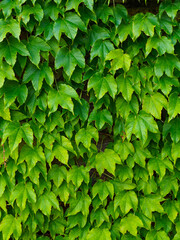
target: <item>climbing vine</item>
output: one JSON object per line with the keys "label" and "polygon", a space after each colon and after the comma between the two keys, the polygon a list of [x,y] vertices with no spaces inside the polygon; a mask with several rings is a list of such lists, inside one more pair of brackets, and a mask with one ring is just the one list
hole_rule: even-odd
{"label": "climbing vine", "polygon": [[159,1],[157,14],[152,13],[151,9],[131,15],[123,2],[99,0],[49,0],[45,1],[35,0],[1,0],[0,5],[0,239],[39,240],[73,240],[77,239],[84,240],[180,240],[180,192],[179,188],[180,174],[180,31],[179,15],[180,1]]}

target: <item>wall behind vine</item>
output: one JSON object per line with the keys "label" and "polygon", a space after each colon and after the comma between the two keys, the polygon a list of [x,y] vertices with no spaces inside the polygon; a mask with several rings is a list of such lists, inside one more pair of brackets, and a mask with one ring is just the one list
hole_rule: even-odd
{"label": "wall behind vine", "polygon": [[179,188],[180,174],[180,44],[179,1],[161,1],[156,15],[149,8],[143,13],[129,14],[125,6],[114,1],[95,0],[38,0],[1,0],[0,5],[0,165],[0,239],[45,240],[51,239],[60,240],[120,240],[180,240],[180,192]]}

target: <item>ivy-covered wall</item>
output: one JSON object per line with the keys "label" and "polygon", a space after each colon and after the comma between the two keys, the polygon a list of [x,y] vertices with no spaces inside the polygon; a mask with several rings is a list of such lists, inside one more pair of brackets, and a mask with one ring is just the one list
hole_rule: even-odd
{"label": "ivy-covered wall", "polygon": [[180,174],[180,28],[179,16],[180,1],[161,1],[151,8],[147,0],[147,6],[141,1],[144,10],[141,12],[129,10],[128,0],[120,4],[116,1],[96,0],[1,0],[0,5],[0,208],[0,240],[27,240],[63,240],[180,240],[180,192],[179,188]]}

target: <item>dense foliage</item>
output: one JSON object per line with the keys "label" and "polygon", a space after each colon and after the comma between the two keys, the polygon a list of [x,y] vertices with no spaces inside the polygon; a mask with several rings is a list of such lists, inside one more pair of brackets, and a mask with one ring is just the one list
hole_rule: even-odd
{"label": "dense foliage", "polygon": [[147,12],[129,16],[126,7],[113,1],[95,0],[1,0],[0,5],[0,135],[1,140],[0,155],[0,239],[45,240],[52,239],[59,240],[63,239],[98,240],[141,240],[161,240],[180,240],[180,192],[179,188],[180,172],[180,29],[179,17],[180,1],[162,1],[157,15]]}

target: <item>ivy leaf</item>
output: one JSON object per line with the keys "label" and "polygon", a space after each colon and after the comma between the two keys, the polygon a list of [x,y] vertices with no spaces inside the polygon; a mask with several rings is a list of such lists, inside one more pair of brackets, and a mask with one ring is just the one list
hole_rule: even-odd
{"label": "ivy leaf", "polygon": [[66,33],[64,34],[69,38],[73,40],[76,36],[77,34],[78,28],[82,31],[86,31],[86,27],[84,23],[81,19],[77,14],[72,12],[67,12],[69,13],[66,13],[64,18],[60,18],[54,23],[54,27],[53,30],[55,38],[59,41],[61,37],[62,33]]}
{"label": "ivy leaf", "polygon": [[118,142],[114,145],[114,149],[116,153],[117,152],[122,160],[123,162],[126,158],[127,160],[127,158],[130,153],[131,156],[134,152],[134,148],[132,144],[133,143],[131,143],[126,140],[124,141],[116,141]]}
{"label": "ivy leaf", "polygon": [[30,146],[32,147],[33,145],[33,134],[32,129],[31,129],[29,124],[27,123],[22,124],[24,125],[20,125],[20,123],[16,122],[10,122],[5,131],[3,137],[4,141],[8,136],[9,140],[9,146],[12,153],[18,146],[22,139]]}
{"label": "ivy leaf", "polygon": [[180,142],[176,143],[173,143],[172,145],[171,154],[174,161],[176,163],[177,158],[180,158],[180,150],[179,152],[180,146]]}
{"label": "ivy leaf", "polygon": [[162,55],[166,53],[166,52],[170,54],[173,54],[174,52],[174,44],[173,46],[172,41],[165,36],[160,37],[160,38],[155,36],[151,38],[148,38],[146,45],[146,52],[145,56],[147,57],[152,50],[152,48],[156,49],[160,56],[161,55]]}
{"label": "ivy leaf", "polygon": [[68,184],[71,180],[72,182],[76,187],[78,189],[81,185],[83,181],[87,184],[89,183],[89,171],[84,166],[76,167],[78,166],[73,166],[69,171],[67,175],[67,182]]}
{"label": "ivy leaf", "polygon": [[176,56],[174,55],[166,54],[166,55],[158,57],[158,58],[155,63],[154,70],[155,70],[155,74],[159,79],[163,74],[164,73],[169,77],[173,77],[173,72],[175,67],[176,68],[180,71],[180,62]]}
{"label": "ivy leaf", "polygon": [[53,180],[53,181],[57,188],[59,188],[61,185],[64,179],[65,181],[67,177],[67,169],[63,166],[59,166],[56,164],[54,164],[50,169],[48,173],[48,178],[49,180]]}
{"label": "ivy leaf", "polygon": [[117,164],[121,164],[121,160],[117,153],[110,149],[105,149],[105,151],[97,154],[95,159],[95,163],[94,163],[97,170],[100,176],[104,171],[105,169],[110,173],[114,175],[115,173],[115,165]]}
{"label": "ivy leaf", "polygon": [[145,15],[142,13],[138,13],[133,17],[132,26],[133,40],[135,40],[140,36],[142,31],[148,36],[153,37],[154,33],[154,27],[158,25],[158,21],[156,16],[151,13],[146,13]]}
{"label": "ivy leaf", "polygon": [[160,5],[159,9],[159,13],[160,19],[162,15],[165,11],[169,17],[173,19],[175,18],[177,13],[180,8],[180,3],[178,1],[176,2],[171,3],[167,2],[162,2]]}
{"label": "ivy leaf", "polygon": [[104,222],[108,222],[107,223],[109,222],[109,218],[107,213],[105,209],[101,207],[99,208],[95,211],[94,208],[90,215],[90,221],[92,225],[95,220],[96,222],[96,227],[100,227]]}
{"label": "ivy leaf", "polygon": [[161,94],[157,92],[156,93],[149,95],[145,95],[143,99],[143,107],[142,107],[145,112],[152,114],[155,118],[160,119],[161,119],[161,114],[162,108],[165,108],[166,110],[167,102],[167,101],[165,97]]}
{"label": "ivy leaf", "polygon": [[158,158],[153,158],[148,161],[148,169],[150,177],[152,177],[155,170],[159,175],[160,177],[160,182],[164,176],[166,172],[166,168],[167,169],[172,172],[173,170],[173,165],[169,159],[168,158],[162,159],[160,157]]}
{"label": "ivy leaf", "polygon": [[58,69],[62,67],[63,67],[65,72],[69,77],[70,78],[75,69],[75,68],[77,64],[80,68],[84,68],[85,66],[85,61],[84,57],[82,53],[78,48],[74,48],[71,50],[66,47],[62,47],[58,52],[55,59],[55,68]]}
{"label": "ivy leaf", "polygon": [[124,55],[124,51],[121,49],[116,49],[111,51],[107,54],[107,55],[105,59],[106,60],[112,60],[111,63],[111,69],[113,70],[117,70],[122,68],[126,73],[129,69],[131,64],[131,59],[129,55],[125,53]]}
{"label": "ivy leaf", "polygon": [[68,0],[67,4],[66,5],[66,9],[67,11],[72,9],[76,9],[75,10],[78,14],[78,10],[79,4],[83,2],[83,0],[78,0],[72,1],[74,0]]}
{"label": "ivy leaf", "polygon": [[14,65],[16,61],[17,53],[18,53],[23,56],[29,56],[29,52],[27,51],[26,47],[23,43],[19,41],[15,38],[11,36],[8,40],[9,41],[5,40],[4,41],[0,43],[0,58],[2,62],[3,57],[5,58],[7,63],[10,65],[14,66]]}
{"label": "ivy leaf", "polygon": [[80,105],[80,103],[76,101],[74,104],[74,110],[75,116],[77,116],[84,122],[87,120],[89,112],[89,103],[84,99],[80,99],[81,103]]}
{"label": "ivy leaf", "polygon": [[172,120],[168,123],[165,123],[163,127],[163,137],[165,140],[165,136],[166,137],[169,132],[171,136],[171,140],[172,139],[174,143],[178,143],[180,140],[180,127],[179,129],[180,123],[180,118],[178,117],[176,117],[176,118]]}
{"label": "ivy leaf", "polygon": [[47,84],[51,86],[54,81],[54,77],[52,69],[50,68],[46,62],[42,64],[37,68],[33,64],[29,64],[26,69],[23,78],[23,82],[25,83],[29,83],[27,82],[32,81],[32,84],[35,90],[36,91],[40,91],[41,87],[42,89],[43,80],[45,79],[47,83]]}
{"label": "ivy leaf", "polygon": [[114,47],[112,43],[108,40],[104,40],[100,39],[101,40],[97,40],[92,47],[90,55],[90,60],[92,61],[97,55],[100,58],[103,63],[104,63],[105,59],[107,54],[114,49]]}
{"label": "ivy leaf", "polygon": [[92,123],[90,122],[95,121],[95,124],[98,130],[102,129],[102,128],[106,122],[107,123],[111,126],[112,126],[113,122],[112,116],[108,110],[106,109],[102,109],[104,110],[97,110],[99,111],[93,110],[91,113],[88,120],[88,123]]}
{"label": "ivy leaf", "polygon": [[178,113],[179,115],[180,111],[180,97],[178,93],[177,92],[173,92],[169,97],[169,101],[167,109],[169,116],[169,121],[177,116]]}
{"label": "ivy leaf", "polygon": [[160,192],[163,197],[170,193],[172,191],[176,199],[177,196],[177,193],[179,189],[178,181],[176,177],[174,176],[168,176],[166,175],[162,180],[159,185],[160,185]]}
{"label": "ivy leaf", "polygon": [[155,212],[164,213],[164,210],[160,202],[164,200],[160,195],[156,195],[152,194],[151,195],[144,197],[140,198],[140,208],[141,208],[144,215],[151,219],[152,219],[152,212]]}
{"label": "ivy leaf", "polygon": [[69,157],[68,152],[64,147],[58,144],[56,144],[53,149],[53,153],[56,158],[62,163],[66,165],[68,165],[68,161]]}
{"label": "ivy leaf", "polygon": [[27,163],[29,171],[31,171],[34,166],[35,166],[37,162],[41,162],[43,163],[45,162],[45,158],[42,147],[36,147],[32,148],[26,145],[24,145],[21,150],[20,155],[18,160],[18,164],[22,163],[24,161]]}
{"label": "ivy leaf", "polygon": [[2,42],[4,38],[5,38],[7,33],[11,33],[13,36],[19,40],[20,32],[21,32],[20,25],[15,19],[11,19],[3,20],[5,19],[0,19],[0,42]]}
{"label": "ivy leaf", "polygon": [[3,219],[0,225],[0,231],[2,231],[3,239],[6,239],[4,240],[10,239],[10,237],[13,233],[13,237],[14,236],[16,240],[21,236],[22,230],[20,218],[16,218],[12,215],[11,214],[7,214]]}
{"label": "ivy leaf", "polygon": [[164,211],[166,212],[170,220],[174,223],[174,221],[176,218],[178,214],[178,210],[176,206],[176,201],[174,201],[169,199],[167,200],[163,203],[163,205]]}
{"label": "ivy leaf", "polygon": [[12,192],[10,197],[10,201],[12,201],[12,205],[15,200],[16,200],[18,206],[21,210],[22,211],[26,208],[26,204],[27,198],[29,203],[35,203],[36,201],[36,195],[32,186],[31,182],[25,183],[25,185],[22,181],[21,183],[17,184],[13,191]]}
{"label": "ivy leaf", "polygon": [[117,84],[113,76],[109,74],[105,76],[103,76],[99,73],[95,73],[89,80],[87,90],[90,91],[90,89],[94,89],[96,97],[99,99],[100,99],[108,92],[112,98],[115,98],[115,96],[117,92]]}
{"label": "ivy leaf", "polygon": [[132,235],[137,236],[137,227],[143,227],[143,224],[139,217],[135,216],[136,215],[129,213],[131,214],[127,214],[129,215],[122,219],[121,218],[120,227],[120,232],[124,235],[127,231],[132,234]]}
{"label": "ivy leaf", "polygon": [[151,132],[156,133],[158,132],[158,128],[157,124],[154,120],[152,116],[141,110],[137,116],[132,114],[129,115],[127,120],[126,123],[126,132],[127,138],[129,141],[133,132],[137,137],[138,138],[142,140],[143,144],[146,142],[148,134],[148,130]]}
{"label": "ivy leaf", "polygon": [[120,93],[121,92],[124,99],[128,102],[131,100],[133,92],[134,92],[134,87],[133,89],[132,84],[129,77],[128,76],[124,77],[125,76],[121,74],[121,75],[118,76],[116,80],[118,85],[118,93]]}
{"label": "ivy leaf", "polygon": [[77,197],[76,199],[71,198],[69,201],[70,206],[67,213],[67,216],[75,215],[80,212],[85,216],[88,216],[89,212],[89,207],[91,203],[91,197],[90,199],[89,195],[78,192]]}
{"label": "ivy leaf", "polygon": [[93,9],[94,1],[92,0],[84,0],[84,4],[85,4],[88,9],[89,7],[89,10],[93,11]]}
{"label": "ivy leaf", "polygon": [[5,62],[1,62],[0,67],[0,88],[3,86],[5,78],[6,78],[10,80],[16,80],[14,72],[11,66],[10,66]]}
{"label": "ivy leaf", "polygon": [[44,13],[42,8],[40,4],[37,4],[32,7],[31,6],[26,4],[26,5],[23,6],[23,9],[20,15],[20,17],[25,24],[27,24],[30,20],[30,15],[32,15],[33,14],[35,19],[39,22],[41,22],[41,21],[43,18]]}
{"label": "ivy leaf", "polygon": [[0,4],[0,10],[1,8],[6,20],[11,14],[12,13],[12,9],[15,9],[16,11],[21,9],[21,4],[20,2],[18,6],[17,1],[12,1],[14,2],[7,0],[2,0]]}
{"label": "ivy leaf", "polygon": [[25,102],[28,94],[28,90],[26,86],[27,85],[19,85],[17,82],[13,81],[6,81],[2,89],[2,90],[4,93],[4,102],[5,108],[9,107],[15,101],[16,97],[17,99],[21,106],[24,102]]}
{"label": "ivy leaf", "polygon": [[101,27],[95,24],[91,26],[91,30],[89,32],[89,45],[92,46],[96,41],[100,39],[104,40],[110,37],[108,29],[104,27],[104,28]]}
{"label": "ivy leaf", "polygon": [[97,195],[99,195],[99,197],[102,202],[103,202],[109,195],[111,199],[113,199],[114,193],[114,188],[112,183],[105,181],[106,182],[99,181],[97,182],[96,182],[92,189],[92,192],[93,198]]}
{"label": "ivy leaf", "polygon": [[122,5],[121,4],[117,4],[115,8],[114,7],[112,8],[113,12],[113,17],[110,18],[110,21],[114,23],[117,28],[121,23],[123,18],[126,22],[128,18],[128,13],[126,8]]}
{"label": "ivy leaf", "polygon": [[32,36],[31,35],[28,39],[27,46],[27,48],[30,54],[30,59],[33,64],[37,66],[38,66],[38,65],[40,61],[40,51],[48,51],[50,50],[50,46],[42,39],[38,37]]}
{"label": "ivy leaf", "polygon": [[1,117],[6,120],[11,120],[10,112],[9,108],[5,108],[3,99],[1,97],[0,102],[0,117]]}
{"label": "ivy leaf", "polygon": [[89,149],[91,145],[91,141],[93,137],[97,143],[99,138],[99,137],[97,129],[89,125],[85,128],[83,128],[78,131],[75,137],[75,140],[78,146],[80,142],[87,148]]}
{"label": "ivy leaf", "polygon": [[128,192],[123,191],[116,195],[116,196],[114,200],[114,208],[115,212],[116,210],[119,205],[122,212],[124,215],[127,214],[132,208],[135,212],[137,211],[138,203],[138,199],[135,192],[133,191],[126,191]]}
{"label": "ivy leaf", "polygon": [[50,216],[52,207],[59,210],[59,203],[54,193],[52,192],[44,192],[46,193],[42,193],[44,194],[40,196],[37,202],[37,208],[41,210],[44,215],[49,216]]}
{"label": "ivy leaf", "polygon": [[102,229],[98,228],[93,228],[88,234],[87,236],[87,240],[102,240],[106,239],[107,240],[111,240],[112,238],[111,239],[111,234],[109,230],[105,228]]}
{"label": "ivy leaf", "polygon": [[48,96],[48,106],[50,109],[51,113],[56,111],[58,107],[59,104],[61,107],[70,111],[73,112],[74,105],[72,99],[73,98],[79,101],[79,97],[75,90],[71,87],[69,85],[63,84],[59,84],[58,91],[57,91],[54,89],[50,89]]}
{"label": "ivy leaf", "polygon": [[166,240],[170,240],[170,239],[166,233],[166,232],[161,230],[159,231],[153,230],[149,232],[148,232],[146,236],[146,240],[162,240],[160,239]]}

